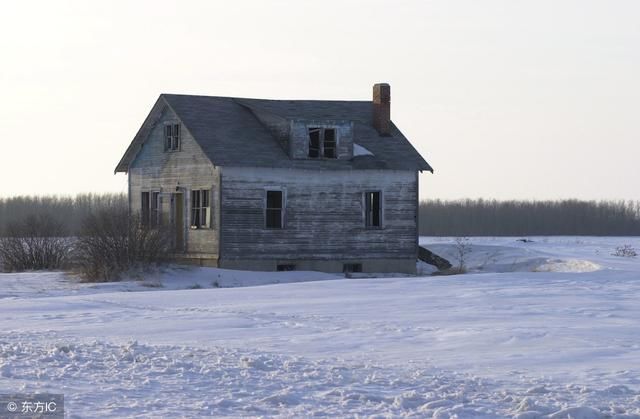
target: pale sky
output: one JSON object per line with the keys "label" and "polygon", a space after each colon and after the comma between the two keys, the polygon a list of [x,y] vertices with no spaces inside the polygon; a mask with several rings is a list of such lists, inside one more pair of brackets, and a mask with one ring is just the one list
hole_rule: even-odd
{"label": "pale sky", "polygon": [[374,82],[390,82],[392,118],[436,171],[421,176],[421,199],[473,197],[508,199],[580,198],[585,199],[640,199],[640,0],[483,0],[197,1],[21,1],[3,2],[0,29],[0,127],[3,139],[0,154],[0,197],[21,194],[73,194],[80,192],[126,191],[126,176],[112,171],[161,92],[266,98],[370,100]]}

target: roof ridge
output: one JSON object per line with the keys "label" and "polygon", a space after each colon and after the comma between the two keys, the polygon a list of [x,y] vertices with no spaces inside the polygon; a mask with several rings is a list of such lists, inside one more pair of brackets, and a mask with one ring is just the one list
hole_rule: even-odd
{"label": "roof ridge", "polygon": [[301,99],[281,98],[277,99],[267,98],[243,97],[231,96],[200,95],[194,94],[168,93],[161,93],[160,96],[166,96],[164,97],[173,96],[199,98],[220,99],[235,100],[252,101],[275,102],[313,102],[318,103],[322,102],[341,103],[372,103],[372,100],[362,100],[340,99]]}

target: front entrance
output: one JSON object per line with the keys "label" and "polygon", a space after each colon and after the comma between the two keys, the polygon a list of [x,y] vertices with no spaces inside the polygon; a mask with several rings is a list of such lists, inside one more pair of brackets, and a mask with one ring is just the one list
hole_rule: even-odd
{"label": "front entrance", "polygon": [[184,197],[183,193],[173,193],[171,199],[172,203],[173,217],[173,228],[175,233],[174,240],[174,247],[176,252],[184,252]]}

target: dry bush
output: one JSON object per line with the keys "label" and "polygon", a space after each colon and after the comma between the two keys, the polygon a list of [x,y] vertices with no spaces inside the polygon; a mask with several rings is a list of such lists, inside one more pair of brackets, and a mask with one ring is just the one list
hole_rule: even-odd
{"label": "dry bush", "polygon": [[143,225],[138,215],[129,216],[127,209],[123,207],[113,207],[88,215],[83,222],[81,233],[77,241],[76,261],[79,271],[85,280],[93,282],[114,281],[119,280],[124,273],[135,271],[146,271],[155,266],[167,261],[171,249],[172,237],[170,229],[162,226],[154,227]]}
{"label": "dry bush", "polygon": [[67,231],[60,222],[56,220],[50,215],[45,214],[36,216],[31,214],[20,221],[11,223],[6,230],[6,236],[0,238],[0,264],[5,271],[45,270],[62,269],[67,265],[71,251],[72,240],[67,237]]}
{"label": "dry bush", "polygon": [[453,274],[461,274],[467,272],[467,268],[466,264],[468,255],[472,252],[472,248],[468,237],[456,237],[454,247],[456,255],[458,262],[458,266],[454,267],[448,270]]}
{"label": "dry bush", "polygon": [[635,257],[639,254],[638,253],[634,247],[628,244],[618,246],[612,254],[613,256],[624,257]]}

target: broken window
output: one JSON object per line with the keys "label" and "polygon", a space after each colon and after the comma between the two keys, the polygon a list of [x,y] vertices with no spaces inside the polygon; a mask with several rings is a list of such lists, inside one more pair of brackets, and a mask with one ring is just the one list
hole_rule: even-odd
{"label": "broken window", "polygon": [[370,192],[365,192],[365,227],[381,227],[381,215],[382,211],[381,204],[381,191],[372,191]]}
{"label": "broken window", "polygon": [[337,151],[336,130],[333,128],[326,128],[312,127],[308,129],[309,137],[309,152],[308,154],[309,158],[317,158],[321,157],[328,158],[337,158]]}
{"label": "broken window", "polygon": [[265,215],[266,223],[266,228],[274,228],[278,229],[283,227],[283,191],[279,190],[270,190],[266,192],[266,211]]}
{"label": "broken window", "polygon": [[320,140],[321,128],[309,128],[309,154],[308,154],[310,158],[318,158],[320,155]]}
{"label": "broken window", "polygon": [[180,124],[170,124],[165,126],[165,151],[178,151],[180,148],[180,138],[181,128]]}
{"label": "broken window", "polygon": [[210,190],[192,190],[191,199],[191,228],[196,229],[209,228],[210,226],[211,211],[210,206]]}

